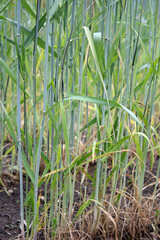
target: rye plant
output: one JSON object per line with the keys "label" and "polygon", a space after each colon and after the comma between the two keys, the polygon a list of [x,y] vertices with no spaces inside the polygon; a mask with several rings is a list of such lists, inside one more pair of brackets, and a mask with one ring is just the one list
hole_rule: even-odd
{"label": "rye plant", "polygon": [[[12,158],[8,170],[12,174],[14,169],[19,172],[20,188],[21,234],[23,239],[37,239],[39,231],[44,233],[44,239],[53,239],[59,236],[61,240],[69,235],[71,239],[94,237],[100,231],[109,236],[113,236],[119,240],[122,236],[120,230],[122,226],[126,226],[126,219],[131,224],[131,214],[138,211],[143,226],[144,220],[154,223],[155,210],[158,203],[158,189],[160,169],[159,163],[157,171],[153,173],[153,182],[152,203],[149,209],[151,215],[145,215],[144,202],[146,198],[144,191],[150,184],[145,183],[145,174],[149,169],[150,173],[155,163],[155,151],[158,157],[160,153],[159,144],[160,140],[156,118],[159,108],[159,99],[160,43],[159,39],[160,31],[160,1],[142,0],[116,0],[100,0],[46,0],[29,1],[25,0],[10,0],[1,2],[0,9],[0,66],[1,90],[0,141],[1,145],[0,164],[0,176],[2,175],[7,153],[12,152]],[[8,140],[12,144],[3,152],[4,145]],[[124,218],[124,222],[120,219],[121,213]],[[129,190],[128,180],[132,183]],[[135,231],[130,230],[135,237]],[[22,189],[26,183],[26,190]],[[1,183],[5,189],[2,178]],[[24,182],[23,173],[26,177]],[[113,225],[113,231],[110,230]]]}

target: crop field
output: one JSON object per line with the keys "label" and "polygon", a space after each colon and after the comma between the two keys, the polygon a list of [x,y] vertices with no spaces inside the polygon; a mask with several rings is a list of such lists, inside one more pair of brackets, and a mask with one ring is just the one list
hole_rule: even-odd
{"label": "crop field", "polygon": [[0,0],[0,7],[0,185],[0,240],[14,239],[31,240],[41,239],[50,240],[141,240],[160,240],[160,0]]}

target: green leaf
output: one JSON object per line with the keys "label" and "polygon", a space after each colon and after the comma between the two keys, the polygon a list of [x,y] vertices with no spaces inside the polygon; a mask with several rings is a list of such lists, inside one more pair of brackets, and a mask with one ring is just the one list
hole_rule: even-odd
{"label": "green leaf", "polygon": [[52,6],[49,11],[49,19],[51,20],[57,9],[60,3],[60,0],[55,0]]}
{"label": "green leaf", "polygon": [[16,77],[9,67],[8,66],[4,60],[0,57],[0,64],[2,68],[3,66],[3,68],[7,74],[11,77],[14,82],[17,83],[17,81]]}
{"label": "green leaf", "polygon": [[[151,169],[152,169],[154,161],[154,155],[153,148],[149,139],[147,135],[141,132],[136,132],[136,134],[135,132],[133,137],[135,140],[136,135],[142,136],[145,140],[146,139],[150,146],[151,154]],[[136,145],[138,149],[140,148],[139,145],[139,140],[138,140]],[[142,156],[140,156],[142,160],[143,158],[143,153]],[[144,153],[146,150],[147,149],[143,149]],[[138,151],[140,151],[140,155],[141,155],[141,149]]]}
{"label": "green leaf", "polygon": [[[16,77],[12,71],[8,66],[4,60],[0,57],[0,66],[2,66],[5,71],[11,78],[13,80],[15,84],[17,84],[17,80]],[[20,88],[24,93],[24,89],[22,84],[20,84]],[[30,96],[27,91],[26,94],[30,99]]]}
{"label": "green leaf", "polygon": [[[63,100],[79,100],[88,102],[100,105],[104,105],[108,106],[108,103],[106,99],[105,99],[94,97],[85,96],[76,94],[71,94],[71,93],[67,95],[71,96]],[[127,108],[121,104],[116,102],[117,101],[111,100],[109,100],[109,106],[111,107],[115,107],[122,108],[132,117],[134,121],[138,123],[142,128],[144,128],[140,121],[139,120],[135,115],[133,112],[132,112]]]}
{"label": "green leaf", "polygon": [[0,19],[5,20],[6,20],[8,19],[0,15]]}
{"label": "green leaf", "polygon": [[119,148],[124,142],[130,138],[130,134],[129,136],[127,136],[121,139],[117,142],[115,144],[111,144],[111,146],[107,149],[106,153],[112,152],[119,149]]}
{"label": "green leaf", "polygon": [[7,123],[6,127],[9,132],[11,135],[14,141],[16,141],[16,136],[12,121],[11,120],[10,116],[7,111],[2,102],[0,101],[1,102],[1,106],[3,110],[4,114],[4,119],[5,117],[4,121],[1,115],[0,116],[0,121],[3,123],[1,124],[5,124],[5,121]]}
{"label": "green leaf", "polygon": [[28,162],[27,161],[26,156],[22,150],[22,158],[23,164],[27,174],[30,178],[33,184],[34,184],[34,183],[35,179],[34,181],[35,177]]}
{"label": "green leaf", "polygon": [[[106,98],[108,98],[107,95],[106,88],[104,83],[102,74],[103,74],[100,67],[97,54],[95,46],[90,32],[88,28],[89,27],[84,27],[85,33],[87,37],[92,53],[93,57],[95,61],[96,66],[101,82],[103,86],[103,88],[105,92]],[[98,52],[98,49],[97,50]]]}
{"label": "green leaf", "polygon": [[10,0],[0,9],[0,13],[2,13],[13,1],[14,0]]}
{"label": "green leaf", "polygon": [[[32,30],[30,32],[28,36],[25,41],[24,46],[25,44],[25,48],[27,48],[34,39],[36,30],[36,26],[34,26]],[[46,12],[41,18],[39,21],[38,31],[42,28],[46,20]]]}
{"label": "green leaf", "polygon": [[[146,56],[154,72],[158,79],[159,79],[159,76],[155,66],[155,64],[152,59],[152,58],[147,49],[147,48],[143,42],[140,36],[139,39],[139,40],[143,49],[146,54]],[[135,29],[133,29],[137,36],[138,36],[138,34]]]}
{"label": "green leaf", "polygon": [[63,131],[64,137],[66,148],[67,158],[69,163],[69,140],[67,127],[66,118],[64,107],[62,101],[60,104],[60,107],[62,115],[62,119]]}
{"label": "green leaf", "polygon": [[[31,31],[27,29],[27,28],[22,25],[20,25],[21,28],[27,36],[27,39],[25,41],[25,48],[26,48],[30,45],[32,41],[34,41],[35,32],[35,28],[34,27]],[[45,49],[45,41],[44,41],[40,38],[38,36],[37,44],[43,49]],[[3,17],[4,16],[0,16],[0,19],[5,20],[16,26],[17,26],[17,22],[11,20],[11,19]],[[6,36],[3,37],[9,42],[15,45],[15,42]],[[41,23],[41,24],[43,23],[44,25],[43,21],[45,22],[45,18],[43,18],[47,15],[45,13],[40,20],[43,20]],[[57,54],[54,50],[54,55],[57,59]],[[51,46],[49,46],[49,53],[51,53]]]}
{"label": "green leaf", "polygon": [[98,60],[99,64],[102,74],[103,74],[104,70],[105,70],[104,67],[104,52],[102,44],[102,36],[101,32],[97,32],[93,34],[93,39],[95,47]]}
{"label": "green leaf", "polygon": [[90,198],[90,199],[84,202],[79,209],[73,221],[75,221],[75,219],[79,216],[80,217],[85,210],[91,203],[95,196],[95,191]]}
{"label": "green leaf", "polygon": [[32,7],[32,5],[26,0],[21,0],[21,2],[23,6],[29,13],[32,17],[36,19],[36,15],[33,10]]}
{"label": "green leaf", "polygon": [[117,30],[114,36],[114,37],[111,48],[109,52],[109,55],[107,59],[107,63],[106,70],[109,69],[110,66],[117,51],[117,48],[119,44],[119,40],[121,36],[121,33],[123,29],[122,27],[123,27],[124,20],[126,13],[125,11],[122,16],[121,21]]}

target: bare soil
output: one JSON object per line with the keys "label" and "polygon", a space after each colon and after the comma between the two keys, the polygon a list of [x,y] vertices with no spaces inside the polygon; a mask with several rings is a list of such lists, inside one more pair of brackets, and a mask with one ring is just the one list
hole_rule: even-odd
{"label": "bare soil", "polygon": [[14,237],[17,237],[20,232],[20,226],[19,228],[20,222],[20,196],[19,181],[14,179],[7,174],[3,173],[2,175],[2,179],[6,187],[6,189],[3,188],[5,187],[0,186],[0,240],[14,239]]}
{"label": "bare soil", "polygon": [[[0,185],[0,240],[17,239],[20,234],[20,193],[19,180],[15,175],[14,177],[4,171],[2,175],[2,179],[5,186]],[[123,240],[137,240],[135,239],[150,240],[148,239],[158,240],[160,235],[160,216],[157,217],[157,222],[155,222],[155,216],[149,218],[154,220],[146,226],[143,230],[143,226],[140,232],[138,228],[134,238],[130,233],[130,226],[123,228],[123,236],[121,236]],[[148,187],[143,191],[143,195],[147,198],[151,197],[153,193],[154,187],[155,178],[153,176],[157,174],[158,164],[160,160],[158,156],[155,156],[155,159],[152,171],[150,169],[145,175],[145,183]],[[99,229],[93,240],[102,240],[115,239],[115,236],[109,238],[103,234],[103,230]],[[155,214],[160,214],[160,209],[157,207],[160,206],[160,192],[157,199],[156,198],[155,205]],[[88,187],[87,188],[87,194],[89,197],[92,193],[92,188],[90,180],[88,178],[87,183]],[[75,194],[75,207],[76,205],[75,211],[77,211],[79,207],[79,198],[78,194]],[[89,166],[89,171],[91,175],[93,175],[96,167],[96,163]],[[128,185],[130,184],[129,188],[132,189],[132,183],[130,183],[130,176],[132,172],[131,168],[129,173],[128,171]],[[59,239],[70,239],[70,237],[62,234],[59,237]],[[39,235],[38,239],[45,239],[42,231]],[[122,224],[121,223],[124,220],[121,220],[120,224],[118,231],[121,231]],[[80,184],[76,184],[76,189],[79,191]],[[148,170],[150,167],[150,161],[148,158]],[[83,239],[75,235],[74,239]],[[24,184],[24,195],[25,193],[25,182]],[[81,177],[77,175],[77,180]],[[160,191],[160,184],[158,187]],[[108,188],[109,193],[110,195],[110,191]],[[119,232],[119,236],[121,235]],[[88,238],[83,238],[84,239]]]}

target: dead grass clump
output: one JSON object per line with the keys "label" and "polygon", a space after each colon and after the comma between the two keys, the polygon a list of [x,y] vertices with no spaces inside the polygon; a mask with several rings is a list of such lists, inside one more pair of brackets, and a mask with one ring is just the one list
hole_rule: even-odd
{"label": "dead grass clump", "polygon": [[[121,206],[120,210],[117,209],[110,214],[105,210],[100,207],[101,211],[101,214],[97,228],[94,233],[94,235],[91,235],[91,231],[93,220],[91,216],[92,215],[91,211],[88,215],[87,219],[83,217],[78,220],[78,224],[76,223],[69,228],[65,233],[59,232],[59,236],[55,239],[67,239],[65,240],[71,239],[78,240],[76,239],[82,240],[82,239],[86,240],[90,239],[95,240],[112,240],[110,239],[119,240],[138,240],[142,239],[143,240],[156,239],[156,240],[160,239],[160,228],[159,230],[160,222],[160,216],[156,214],[158,210],[155,203],[153,209],[152,204],[152,199],[143,198],[140,203],[134,200],[127,201],[129,202],[125,205]],[[84,215],[87,216],[87,213]]]}
{"label": "dead grass clump", "polygon": [[155,207],[153,210],[152,205],[152,200],[146,198],[142,198],[141,203],[139,203],[135,201],[129,201],[126,205],[122,206],[121,205],[121,209],[116,211],[116,217],[114,213],[111,218],[114,219],[114,222],[105,214],[102,215],[96,236],[100,235],[104,237],[98,239],[115,239],[128,240],[151,239],[160,239],[159,232],[160,234],[159,223],[157,222],[160,222],[157,217],[155,213],[159,210]]}

